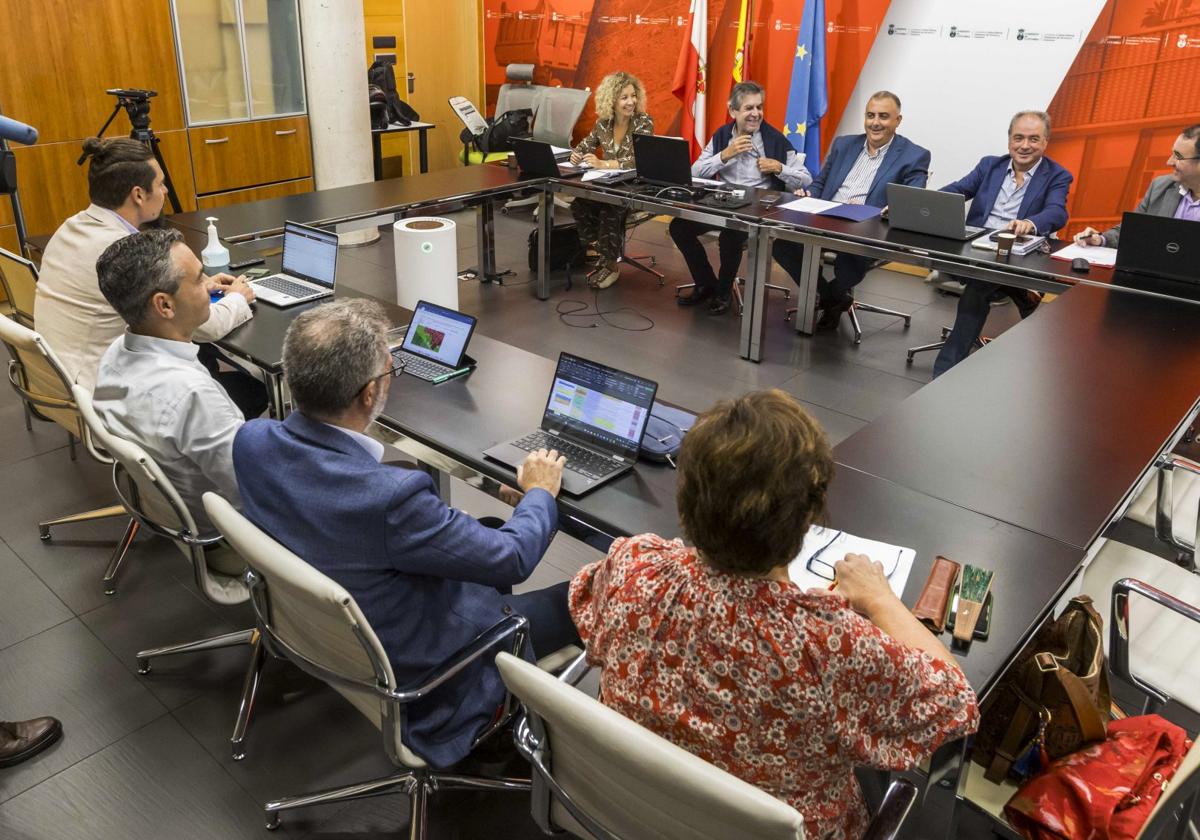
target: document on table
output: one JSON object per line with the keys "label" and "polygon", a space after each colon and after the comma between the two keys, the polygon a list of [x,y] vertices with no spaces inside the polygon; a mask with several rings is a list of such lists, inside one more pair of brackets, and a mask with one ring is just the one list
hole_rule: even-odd
{"label": "document on table", "polygon": [[556,156],[566,155],[569,156],[573,151],[573,149],[566,147],[562,147],[551,145],[552,152]]}
{"label": "document on table", "polygon": [[882,563],[890,586],[897,596],[901,597],[915,559],[915,550],[858,537],[814,524],[808,531],[799,554],[789,565],[789,578],[802,589],[828,588],[832,581],[834,564],[848,553],[864,554],[872,560]]}
{"label": "document on table", "polygon": [[593,169],[584,173],[581,180],[585,182],[608,179],[632,171],[631,169]]}
{"label": "document on table", "polygon": [[841,206],[839,202],[828,201],[810,197],[804,197],[779,205],[780,209],[785,209],[815,214],[836,207]]}
{"label": "document on table", "polygon": [[1116,260],[1117,250],[1113,248],[1094,246],[1083,246],[1076,244],[1071,244],[1050,255],[1054,258],[1070,262],[1077,258],[1083,258],[1093,265],[1104,267],[1114,267]]}
{"label": "document on table", "polygon": [[692,176],[692,184],[696,186],[712,187],[714,188],[724,186],[726,182],[714,179],[702,178]]}

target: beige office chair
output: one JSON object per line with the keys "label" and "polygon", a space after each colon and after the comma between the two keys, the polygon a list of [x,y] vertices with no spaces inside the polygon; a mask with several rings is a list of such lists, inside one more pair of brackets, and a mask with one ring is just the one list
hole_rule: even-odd
{"label": "beige office chair", "polygon": [[[487,630],[418,685],[398,687],[394,671],[378,639],[353,597],[342,587],[266,535],[218,495],[206,493],[204,507],[214,523],[248,563],[254,609],[269,649],[332,686],[381,730],[385,752],[398,769],[388,776],[319,792],[266,802],[267,829],[278,827],[280,811],[395,792],[405,793],[410,799],[410,839],[425,838],[428,795],[440,789],[530,790],[528,780],[484,777],[435,770],[407,747],[403,740],[407,705],[425,697],[467,666],[503,647],[519,652],[526,639],[526,618],[512,615]],[[560,667],[578,656],[579,649],[570,646],[539,662],[539,667]],[[511,714],[511,704],[506,701],[510,714],[501,716],[475,741],[482,741],[506,723]]]}
{"label": "beige office chair", "polygon": [[1147,485],[1128,510],[1126,517],[1154,529],[1155,536],[1175,549],[1180,562],[1192,570],[1196,569],[1195,549],[1197,532],[1200,528],[1200,464],[1178,454],[1169,454],[1156,461],[1156,478]]}
{"label": "beige office chair", "polygon": [[[506,81],[498,90],[496,107],[494,115],[498,116],[512,110],[527,109],[534,110],[537,96],[542,87],[532,83],[534,68],[533,64],[508,64],[506,68]],[[465,144],[460,158],[465,165],[474,165],[507,160],[508,152],[496,152],[486,155]]]}
{"label": "beige office chair", "polygon": [[[216,605],[236,605],[249,601],[249,591],[244,579],[244,561],[218,536],[202,537],[191,513],[159,465],[139,445],[112,433],[93,407],[91,394],[76,384],[71,390],[81,417],[97,442],[114,457],[113,483],[126,511],[141,527],[172,542],[190,563],[196,587],[205,599]],[[137,653],[138,672],[143,675],[151,673],[151,661],[156,658],[243,645],[251,645],[251,659],[232,739],[234,761],[245,757],[242,747],[263,660],[263,653],[260,635],[254,628],[203,639],[144,650]]]}
{"label": "beige office chair", "polygon": [[33,314],[37,277],[37,270],[33,263],[22,257],[0,248],[0,288],[3,292],[6,301],[0,302],[0,313],[12,318],[25,327],[33,329]]}
{"label": "beige office chair", "polygon": [[[0,317],[0,339],[6,346],[11,356],[8,373],[10,384],[36,417],[57,423],[67,431],[71,459],[76,460],[75,440],[81,440],[87,452],[100,463],[111,464],[113,458],[95,446],[90,432],[82,420],[71,391],[71,384],[60,361],[41,335],[9,318]],[[39,522],[39,533],[42,540],[50,540],[52,526],[128,516],[123,506],[115,505]],[[122,538],[118,541],[103,577],[105,595],[115,593],[117,573],[139,529],[138,521],[130,519]]]}
{"label": "beige office chair", "polygon": [[[544,831],[602,840],[694,840],[741,837],[763,840],[804,840],[804,817],[784,802],[706,762],[521,659],[500,652],[495,659],[508,690],[521,701],[525,714],[515,730],[517,746],[533,765],[532,817]],[[909,781],[893,782],[882,807],[864,837],[876,840],[895,837],[918,792]]]}
{"label": "beige office chair", "polygon": [[[531,139],[562,148],[572,147],[574,129],[591,94],[589,89],[582,89],[536,86],[533,104],[534,117],[531,129]],[[501,212],[506,214],[513,209],[538,205],[538,196],[510,199],[501,207]],[[553,195],[555,206],[565,209],[571,205],[557,195]],[[497,114],[502,113],[498,105]],[[534,217],[538,216],[535,208]]]}

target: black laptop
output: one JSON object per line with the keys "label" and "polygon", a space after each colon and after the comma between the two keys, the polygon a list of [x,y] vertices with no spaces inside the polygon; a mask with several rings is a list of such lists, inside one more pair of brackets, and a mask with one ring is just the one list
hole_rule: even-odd
{"label": "black laptop", "polygon": [[561,488],[570,495],[582,495],[628,472],[635,464],[657,390],[656,382],[563,352],[560,356],[539,429],[516,439],[492,447],[484,452],[484,456],[516,469],[533,450],[554,449],[567,457]]}
{"label": "black laptop", "polygon": [[584,169],[567,164],[560,165],[557,161],[551,144],[528,139],[514,138],[512,142],[519,170],[525,174],[543,177],[569,178],[582,176]]}
{"label": "black laptop", "polygon": [[690,148],[687,141],[678,137],[639,134],[634,133],[633,140],[637,180],[648,184],[666,186],[692,187]]}
{"label": "black laptop", "polygon": [[1192,283],[1200,283],[1200,223],[1192,221],[1126,211],[1123,216],[1115,264],[1117,270]]}

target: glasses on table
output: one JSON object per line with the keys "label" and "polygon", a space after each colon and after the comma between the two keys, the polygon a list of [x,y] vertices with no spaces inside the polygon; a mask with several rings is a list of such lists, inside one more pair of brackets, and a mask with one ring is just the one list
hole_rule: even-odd
{"label": "glasses on table", "polygon": [[[844,537],[844,531],[839,531],[808,558],[806,565],[808,571],[825,580],[833,581],[836,576],[835,563],[842,558],[836,549],[829,550]],[[897,569],[902,549],[899,549],[895,556],[889,559],[873,557],[871,559],[880,561],[884,567],[884,575],[889,578]]]}

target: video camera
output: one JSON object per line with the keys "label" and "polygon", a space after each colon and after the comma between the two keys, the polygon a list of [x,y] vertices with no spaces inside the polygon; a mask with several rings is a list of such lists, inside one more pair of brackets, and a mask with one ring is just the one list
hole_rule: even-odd
{"label": "video camera", "polygon": [[150,98],[158,95],[154,90],[113,88],[105,90],[108,94],[117,97],[119,107],[124,107],[135,132],[148,130],[150,123]]}

